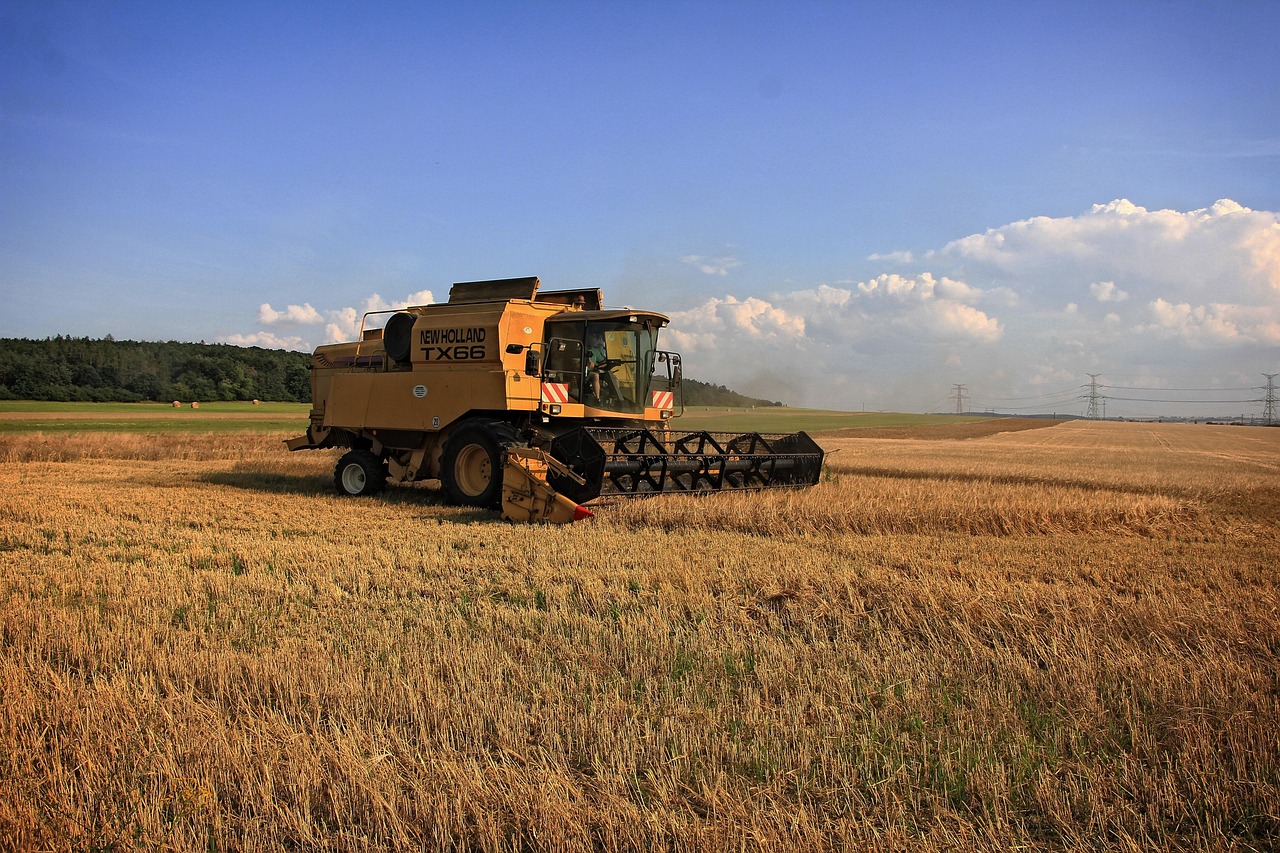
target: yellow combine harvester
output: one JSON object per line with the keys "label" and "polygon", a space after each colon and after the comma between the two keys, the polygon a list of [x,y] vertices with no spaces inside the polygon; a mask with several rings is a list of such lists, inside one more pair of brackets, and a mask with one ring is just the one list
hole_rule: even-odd
{"label": "yellow combine harvester", "polygon": [[[510,520],[564,523],[593,515],[583,505],[600,496],[805,486],[818,482],[824,453],[806,433],[775,435],[675,431],[669,423],[683,411],[680,355],[656,349],[658,334],[669,318],[651,311],[604,308],[599,289],[541,292],[536,277],[454,284],[448,302],[365,315],[359,341],[318,347],[312,358],[312,406],[307,434],[286,442],[290,450],[347,447],[333,475],[338,492],[356,496],[377,493],[388,483],[439,479],[448,498],[456,504],[498,509]],[[372,314],[390,314],[383,328],[368,328]]]}

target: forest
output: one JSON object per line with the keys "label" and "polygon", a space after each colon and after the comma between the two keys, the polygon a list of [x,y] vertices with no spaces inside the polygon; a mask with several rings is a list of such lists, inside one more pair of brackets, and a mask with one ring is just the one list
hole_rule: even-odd
{"label": "forest", "polygon": [[[0,339],[0,399],[82,402],[249,401],[310,402],[309,353],[207,343],[115,341],[111,336],[100,339],[59,336],[45,339]],[[692,406],[772,406],[781,404],[744,396],[722,386],[684,379],[685,404]]]}
{"label": "forest", "polygon": [[309,402],[309,354],[223,344],[121,341],[60,336],[41,340],[0,339],[0,399],[101,402],[266,400],[288,402]]}

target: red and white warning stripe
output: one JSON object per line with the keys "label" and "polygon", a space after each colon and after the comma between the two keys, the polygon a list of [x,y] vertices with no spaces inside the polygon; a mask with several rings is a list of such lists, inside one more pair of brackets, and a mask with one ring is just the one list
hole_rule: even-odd
{"label": "red and white warning stripe", "polygon": [[674,392],[655,390],[651,392],[652,403],[652,407],[662,409],[671,409],[674,405]]}
{"label": "red and white warning stripe", "polygon": [[569,402],[568,383],[556,383],[544,382],[542,385],[542,401],[548,403],[558,403],[563,404]]}

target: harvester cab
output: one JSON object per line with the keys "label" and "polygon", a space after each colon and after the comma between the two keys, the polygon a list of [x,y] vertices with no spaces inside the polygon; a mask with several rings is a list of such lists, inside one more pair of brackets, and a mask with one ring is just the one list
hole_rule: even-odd
{"label": "harvester cab", "polygon": [[[680,355],[657,350],[658,330],[667,324],[667,318],[651,312],[625,311],[582,311],[564,318],[548,319],[545,324],[545,341],[528,346],[533,358],[527,359],[526,372],[540,379],[549,415],[567,416],[566,405],[583,406],[582,412],[574,410],[570,416],[603,419],[644,419],[646,409],[657,409],[663,419],[674,417],[679,385]],[[508,348],[515,353],[521,345],[513,344]]]}
{"label": "harvester cab", "polygon": [[358,342],[320,346],[312,356],[312,406],[307,434],[286,442],[291,450],[342,447],[350,449],[338,461],[333,480],[340,494],[374,494],[388,483],[438,479],[450,502],[498,509],[511,520],[568,522],[593,514],[583,505],[602,496],[806,486],[818,482],[824,453],[807,434],[679,432],[670,423],[684,411],[680,354],[658,349],[658,335],[669,319],[655,312],[603,306],[599,289],[540,292],[537,277],[454,284],[448,303],[409,307],[390,313],[383,328],[363,328]]}

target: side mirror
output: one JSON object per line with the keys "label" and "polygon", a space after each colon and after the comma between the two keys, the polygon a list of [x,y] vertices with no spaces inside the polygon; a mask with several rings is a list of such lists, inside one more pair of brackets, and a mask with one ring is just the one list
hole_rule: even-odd
{"label": "side mirror", "polygon": [[508,354],[517,354],[521,352],[525,349],[524,345],[517,343],[509,343],[504,350]]}
{"label": "side mirror", "polygon": [[525,364],[525,374],[532,376],[538,376],[541,372],[541,366],[539,354],[536,350],[530,347],[526,353]]}

